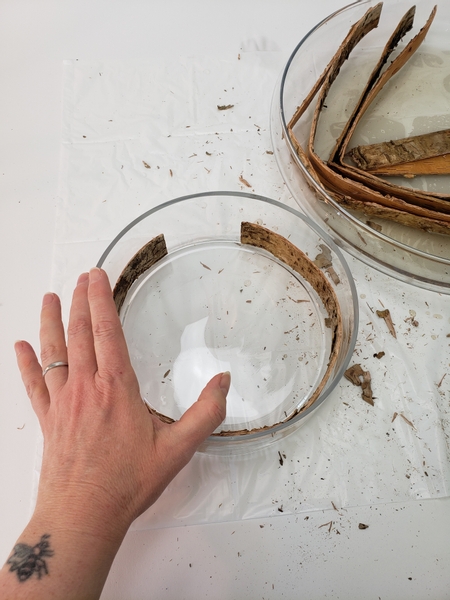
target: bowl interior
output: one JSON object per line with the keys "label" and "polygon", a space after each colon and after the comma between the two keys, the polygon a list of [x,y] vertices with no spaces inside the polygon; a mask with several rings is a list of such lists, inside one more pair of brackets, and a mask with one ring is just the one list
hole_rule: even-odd
{"label": "bowl interior", "polygon": [[120,314],[133,365],[139,381],[143,398],[154,411],[170,419],[177,420],[197,398],[205,385],[217,372],[230,371],[232,376],[225,421],[212,437],[219,444],[239,438],[252,439],[271,434],[301,419],[309,410],[303,410],[326,374],[334,343],[325,303],[309,280],[284,261],[264,248],[241,242],[241,223],[248,222],[266,228],[300,249],[310,261],[328,269],[322,269],[331,293],[338,301],[342,322],[342,342],[332,370],[327,374],[326,383],[310,409],[318,407],[340,379],[352,354],[357,330],[357,302],[353,280],[340,251],[329,238],[305,217],[281,204],[255,195],[219,192],[179,198],[149,211],[125,228],[110,245],[99,262],[114,284],[130,259],[150,240],[163,233],[168,253],[139,276],[128,289]]}

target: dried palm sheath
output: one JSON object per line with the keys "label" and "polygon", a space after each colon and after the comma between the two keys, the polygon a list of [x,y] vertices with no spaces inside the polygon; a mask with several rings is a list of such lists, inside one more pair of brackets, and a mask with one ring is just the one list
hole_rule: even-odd
{"label": "dried palm sheath", "polygon": [[435,6],[426,24],[415,38],[411,41],[389,66],[378,79],[373,76],[377,68],[373,73],[350,118],[347,123],[330,156],[328,166],[339,173],[363,184],[367,187],[393,198],[398,198],[415,205],[439,212],[450,214],[450,195],[413,190],[381,180],[373,175],[344,163],[344,158],[348,144],[359,121],[375,97],[392,76],[395,75],[421,44],[432,23],[436,10]]}
{"label": "dried palm sheath", "polygon": [[420,174],[450,174],[450,129],[374,144],[357,146],[347,153],[359,169],[378,175],[401,175],[412,176]]}
{"label": "dried palm sheath", "polygon": [[[325,324],[331,331],[331,338],[330,351],[326,370],[321,380],[305,404],[282,422],[286,422],[290,420],[297,414],[309,408],[317,399],[324,388],[336,364],[343,341],[343,325],[340,307],[335,291],[324,272],[298,248],[281,235],[259,225],[247,222],[241,222],[240,243],[261,248],[270,253],[298,273],[308,282],[318,295],[328,316],[325,320]],[[118,279],[113,291],[113,295],[117,309],[119,313],[128,292],[135,281],[152,266],[167,255],[167,250],[164,235],[162,234],[151,240],[138,251],[124,268]],[[232,431],[222,431],[215,435],[225,436],[244,435],[269,428],[263,427],[259,429]],[[171,417],[160,413],[147,405],[149,411],[159,417],[163,422],[170,423],[174,421]]]}
{"label": "dried palm sheath", "polygon": [[344,162],[347,146],[359,121],[382,88],[404,65],[418,48],[424,39],[430,27],[436,13],[435,6],[426,24],[415,38],[413,38],[382,74],[381,71],[395,47],[403,36],[411,29],[415,10],[413,6],[401,20],[385,47],[352,113],[338,139],[327,163],[330,168],[336,170],[343,175],[358,181],[368,187],[389,196],[397,197],[409,203],[424,207],[439,212],[450,214],[450,196],[411,189],[389,183],[372,176],[371,174],[361,173],[361,169],[352,167]]}
{"label": "dried palm sheath", "polygon": [[[330,154],[330,161],[335,161],[340,154],[342,146],[346,143],[350,129],[354,129],[353,123],[359,116],[365,99],[380,77],[382,70],[392,53],[396,48],[403,37],[412,29],[415,15],[415,6],[412,6],[399,22],[385,46],[380,57],[372,71],[371,75],[367,81],[358,101],[353,109],[352,113],[336,141],[333,149]],[[334,80],[329,82],[329,87],[333,82]],[[322,108],[316,108],[316,112]]]}
{"label": "dried palm sheath", "polygon": [[[440,214],[435,215],[431,214],[432,218],[439,218],[445,221],[449,219],[443,215],[450,215],[450,196],[446,195],[410,189],[384,181],[370,173],[363,172],[362,170],[343,163],[343,158],[347,144],[361,116],[375,96],[391,75],[398,71],[398,67],[409,54],[407,45],[404,52],[397,57],[379,80],[364,103],[346,132],[338,159],[328,161],[328,167],[349,178],[362,184],[366,187],[387,196],[391,205],[395,206],[395,201],[404,201],[409,204],[402,206],[404,210],[427,217],[427,213],[414,211],[408,205],[420,206]],[[398,202],[396,208],[401,208]],[[381,205],[385,203],[380,201]]]}
{"label": "dried palm sheath", "polygon": [[[371,202],[412,214],[418,217],[432,219],[436,218],[438,212],[439,220],[450,224],[450,215],[439,211],[442,207],[436,205],[431,198],[417,200],[418,194],[412,193],[404,187],[405,193],[400,197],[393,195],[400,186],[394,186],[364,172],[360,176],[358,170],[334,164],[341,172],[338,172],[318,156],[314,149],[314,143],[320,111],[326,99],[328,92],[348,54],[345,48],[334,67],[329,73],[319,93],[311,127],[308,148],[310,161],[315,170],[330,189],[344,194],[349,197],[367,202]],[[385,82],[403,66],[407,59],[418,47],[424,38],[434,16],[434,11],[424,28],[413,38],[382,75],[359,103],[359,108],[343,140],[345,145],[346,136],[350,136],[357,118],[365,109]]]}
{"label": "dried palm sheath", "polygon": [[[428,231],[440,233],[449,233],[450,226],[447,215],[430,210],[412,207],[412,214],[408,214],[409,205],[401,199],[382,194],[376,190],[371,190],[359,183],[333,173],[313,151],[313,142],[319,113],[330,87],[342,65],[358,42],[378,24],[382,4],[380,3],[368,11],[351,29],[324,71],[316,84],[297,110],[288,125],[288,134],[297,153],[311,178],[320,186],[325,186],[330,196],[345,207],[361,211],[369,215],[385,218]],[[315,94],[320,88],[320,95],[313,120],[308,154],[298,141],[293,130],[295,125],[308,108]],[[412,11],[408,11],[400,23],[387,45],[388,53],[390,46],[408,30]],[[408,53],[415,49],[420,43],[428,29],[420,32],[408,46]],[[313,185],[308,181],[312,188],[317,192]]]}
{"label": "dried palm sheath", "polygon": [[368,10],[362,18],[350,28],[349,32],[340,47],[332,58],[311,90],[300,105],[297,108],[288,125],[288,131],[292,129],[307,109],[323,84],[329,73],[334,66],[343,48],[349,45],[350,49],[348,52],[370,31],[378,25],[382,7],[382,1],[374,7]]}
{"label": "dried palm sheath", "polygon": [[353,47],[369,32],[378,25],[382,7],[381,1],[374,7],[369,9],[360,20],[351,27],[346,37],[336,52],[313,87],[303,101],[297,108],[287,127],[289,136],[299,157],[310,175],[321,186],[321,181],[310,161],[307,154],[296,138],[293,128],[309,107],[312,101],[319,91],[345,49],[348,54],[343,58],[345,60]]}

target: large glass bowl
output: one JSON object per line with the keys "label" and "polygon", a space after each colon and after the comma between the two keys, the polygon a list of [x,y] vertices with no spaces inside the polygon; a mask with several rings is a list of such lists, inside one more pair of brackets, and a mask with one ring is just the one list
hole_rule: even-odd
{"label": "large glass bowl", "polygon": [[[349,269],[339,249],[311,220],[293,209],[264,197],[242,193],[214,192],[178,198],[151,209],[125,227],[106,249],[98,263],[108,274],[113,286],[131,258],[149,241],[163,233],[168,253],[139,276],[128,291],[119,311],[132,362],[138,378],[143,399],[153,411],[176,421],[194,401],[209,379],[219,372],[230,371],[232,378],[225,421],[202,447],[207,452],[233,452],[267,444],[291,432],[325,401],[341,378],[352,356],[358,328],[358,307],[355,286]],[[303,252],[323,272],[330,294],[337,299],[342,321],[342,342],[332,369],[328,367],[333,341],[323,300],[305,277],[267,250],[240,242],[241,222],[260,225],[281,236]],[[327,372],[326,382],[310,407],[305,409]]]}
{"label": "large glass bowl", "polygon": [[[271,113],[272,142],[278,165],[286,184],[302,210],[330,234],[336,243],[357,258],[389,275],[427,289],[450,293],[450,235],[429,233],[384,219],[372,218],[342,207],[334,200],[323,186],[315,182],[296,153],[288,134],[287,125],[295,111],[311,89],[347,34],[350,28],[376,2],[360,1],[339,10],[313,28],[300,42],[288,60],[274,95]],[[441,2],[426,39],[413,57],[382,91],[357,127],[350,145],[369,144],[450,128],[450,4]],[[392,0],[384,3],[379,25],[358,44],[331,87],[319,123],[315,147],[319,155],[326,160],[368,77],[394,27],[412,4],[409,0]],[[441,175],[394,180],[398,184],[430,191],[450,193],[450,177]],[[435,3],[425,0],[417,4],[414,28],[399,45],[399,51],[425,23]],[[309,134],[315,101],[293,129],[297,138],[304,147]]]}

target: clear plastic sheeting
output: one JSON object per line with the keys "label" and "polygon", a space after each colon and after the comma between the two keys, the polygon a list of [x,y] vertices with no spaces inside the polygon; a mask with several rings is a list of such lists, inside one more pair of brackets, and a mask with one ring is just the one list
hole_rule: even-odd
{"label": "clear plastic sheeting", "polygon": [[[343,378],[327,400],[301,427],[264,448],[249,447],[248,451],[230,456],[198,452],[157,501],[132,527],[139,529],[214,522],[299,513],[305,510],[407,501],[448,496],[450,481],[449,456],[450,410],[450,314],[448,297],[409,286],[382,274],[346,255],[355,279],[360,305],[360,329],[352,362],[370,373],[375,405],[363,401],[360,387]],[[297,207],[287,191],[272,155],[269,127],[270,103],[277,78],[287,58],[283,53],[254,52],[229,57],[134,63],[85,63],[76,60],[65,64],[62,170],[54,258],[54,290],[62,295],[66,314],[77,275],[95,264],[114,236],[135,217],[161,202],[190,193],[219,189],[252,191]],[[396,336],[390,334],[386,322],[376,312],[389,308]]]}

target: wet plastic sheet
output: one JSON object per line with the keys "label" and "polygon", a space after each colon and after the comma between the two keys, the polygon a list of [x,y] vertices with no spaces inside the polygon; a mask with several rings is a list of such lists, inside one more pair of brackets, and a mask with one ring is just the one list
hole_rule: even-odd
{"label": "wet plastic sheet", "polygon": [[[450,410],[450,324],[449,297],[423,291],[384,276],[347,255],[356,282],[360,304],[360,328],[353,360],[371,373],[374,407],[361,400],[361,389],[343,379],[328,400],[304,425],[288,437],[264,448],[233,456],[214,456],[197,453],[189,465],[172,482],[159,500],[132,525],[138,529],[263,517],[306,510],[414,500],[448,495],[450,484],[449,454]],[[137,215],[164,201],[185,194],[217,189],[252,191],[296,206],[285,187],[272,154],[269,127],[270,104],[275,83],[287,57],[280,53],[255,52],[220,58],[182,58],[176,61],[129,63],[87,63],[73,60],[65,63],[62,165],[54,254],[54,288],[62,297],[66,314],[77,275],[95,264],[111,239]],[[389,308],[397,335],[396,339],[375,311]]]}

